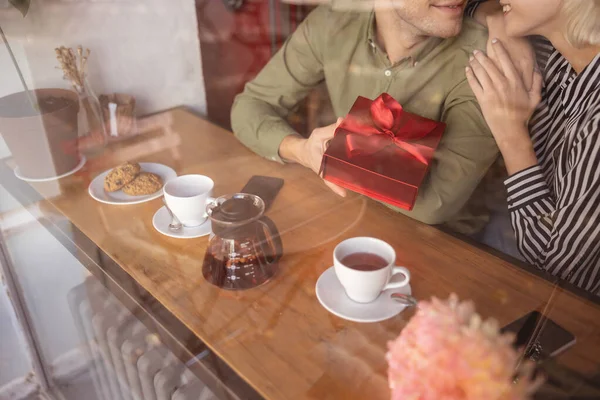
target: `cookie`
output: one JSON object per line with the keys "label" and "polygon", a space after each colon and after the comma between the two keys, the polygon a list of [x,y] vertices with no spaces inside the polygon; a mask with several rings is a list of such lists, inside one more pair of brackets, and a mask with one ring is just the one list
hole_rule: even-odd
{"label": "cookie", "polygon": [[122,189],[126,185],[133,181],[140,172],[141,169],[139,163],[134,163],[128,162],[115,168],[105,177],[104,184],[104,189],[109,192],[113,192]]}
{"label": "cookie", "polygon": [[126,194],[135,196],[146,195],[154,193],[162,188],[163,184],[162,179],[158,175],[151,173],[145,172],[141,172],[132,182],[124,186],[122,190]]}

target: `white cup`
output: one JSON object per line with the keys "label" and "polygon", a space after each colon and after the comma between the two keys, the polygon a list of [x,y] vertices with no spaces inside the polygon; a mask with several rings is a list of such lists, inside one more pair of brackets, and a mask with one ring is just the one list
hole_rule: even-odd
{"label": "white cup", "polygon": [[213,201],[212,192],[214,185],[213,180],[207,176],[199,175],[183,175],[168,181],[164,188],[164,195],[166,203],[173,213],[185,227],[190,227],[199,226],[205,222],[207,218],[206,208],[207,204]]}
{"label": "white cup", "polygon": [[[356,237],[344,241],[337,245],[334,251],[334,268],[338,279],[343,286],[348,297],[352,300],[359,303],[368,303],[376,300],[380,293],[384,290],[392,288],[399,288],[407,285],[410,281],[410,272],[404,267],[395,266],[396,254],[394,250],[390,245],[383,241],[375,238],[367,237]],[[386,266],[376,270],[369,270],[365,271],[351,268],[340,262],[347,256],[355,253],[369,253],[374,254],[382,258],[387,262]],[[394,275],[404,275],[402,280],[391,280]]]}

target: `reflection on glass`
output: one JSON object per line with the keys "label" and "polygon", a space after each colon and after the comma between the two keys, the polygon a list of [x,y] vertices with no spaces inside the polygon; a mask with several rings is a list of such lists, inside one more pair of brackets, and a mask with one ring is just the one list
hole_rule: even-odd
{"label": "reflection on glass", "polygon": [[[96,1],[0,0],[0,189],[0,261],[7,284],[0,287],[0,397],[15,400],[42,396],[72,399],[387,399],[398,393],[417,398],[430,388],[435,398],[485,387],[493,398],[496,383],[523,398],[598,397],[600,321],[598,242],[597,131],[599,8],[594,1],[392,0],[152,0]],[[367,243],[374,238],[390,245],[385,254],[375,248],[347,249],[362,263],[351,285],[353,301],[334,268],[334,248],[356,240]],[[465,361],[460,367],[439,369],[437,355]],[[409,294],[420,303],[408,308],[393,298]],[[187,181],[181,192],[175,183]]]}

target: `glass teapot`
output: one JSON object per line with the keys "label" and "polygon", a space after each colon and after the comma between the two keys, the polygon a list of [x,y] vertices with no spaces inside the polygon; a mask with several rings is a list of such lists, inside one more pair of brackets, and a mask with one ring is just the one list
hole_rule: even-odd
{"label": "glass teapot", "polygon": [[203,275],[207,281],[221,288],[232,290],[248,289],[261,285],[273,277],[277,270],[278,262],[282,255],[283,251],[281,239],[274,223],[268,218],[264,216],[265,205],[261,197],[249,194],[239,193],[231,195],[222,196],[212,201],[207,207],[207,213],[211,221],[214,235],[210,238],[202,267]]}

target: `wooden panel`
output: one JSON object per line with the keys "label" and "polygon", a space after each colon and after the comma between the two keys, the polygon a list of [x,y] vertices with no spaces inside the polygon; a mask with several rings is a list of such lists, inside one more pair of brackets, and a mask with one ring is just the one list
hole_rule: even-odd
{"label": "wooden panel", "polygon": [[[331,193],[313,173],[296,165],[280,165],[260,158],[239,144],[231,134],[181,109],[177,109],[155,117],[156,131],[147,137],[152,146],[144,147],[142,137],[135,144],[115,143],[101,158],[91,160],[80,173],[60,181],[60,194],[47,199],[58,213],[62,213],[267,399],[388,399],[385,353],[387,342],[397,336],[413,312],[407,311],[388,321],[372,324],[358,324],[337,318],[321,307],[315,295],[315,284],[319,275],[332,264],[332,250],[339,241],[352,236],[374,236],[389,242],[397,251],[399,264],[411,269],[413,294],[418,298],[443,297],[454,291],[463,299],[472,299],[483,316],[497,318],[503,325],[534,309],[542,310],[577,336],[577,344],[559,358],[566,365],[586,374],[596,370],[600,356],[600,308],[597,304],[574,295],[541,278],[440,231],[393,212],[380,204],[354,194],[342,199]],[[226,292],[208,284],[200,273],[207,239],[178,240],[164,237],[152,228],[152,215],[162,205],[160,200],[133,206],[112,206],[96,202],[87,193],[88,184],[98,173],[127,159],[168,164],[180,174],[204,173],[216,180],[215,195],[237,192],[253,174],[285,178],[285,185],[268,214],[281,231],[285,252],[277,277],[264,286],[243,292]],[[43,184],[34,184],[42,195],[47,190]]]}
{"label": "wooden panel", "polygon": [[[196,0],[196,10],[207,105],[208,118],[215,123],[228,129],[230,128],[230,111],[235,96],[242,91],[246,82],[251,81],[267,63],[274,53],[308,13],[309,7],[286,4],[277,0],[243,0],[240,9],[234,10],[227,8],[222,0]],[[303,110],[297,110],[292,117],[298,115]]]}

